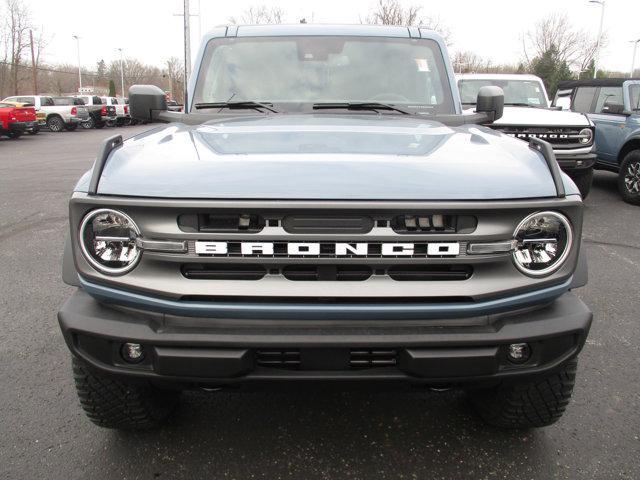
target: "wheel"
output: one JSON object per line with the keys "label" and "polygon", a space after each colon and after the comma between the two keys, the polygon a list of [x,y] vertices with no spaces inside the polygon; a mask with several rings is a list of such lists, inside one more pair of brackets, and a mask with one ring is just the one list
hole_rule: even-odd
{"label": "wheel", "polygon": [[575,381],[577,362],[575,358],[565,364],[563,368],[545,377],[539,377],[528,382],[505,384],[487,389],[473,390],[469,392],[471,403],[485,422],[491,425],[502,428],[520,428],[543,427],[554,423],[562,416],[570,400]]}
{"label": "wheel", "polygon": [[624,201],[634,205],[640,205],[640,150],[633,150],[626,155],[623,160],[620,168],[618,180],[618,189]]}
{"label": "wheel", "polygon": [[72,358],[73,375],[80,403],[85,413],[92,422],[100,427],[127,430],[148,430],[159,426],[168,418],[178,405],[180,392],[175,391],[161,390],[147,384],[129,384],[113,378],[100,375],[91,372],[77,358]]}
{"label": "wheel", "polygon": [[65,124],[65,129],[68,131],[75,131],[77,128],[78,124],[67,124],[66,126]]}
{"label": "wheel", "polygon": [[31,135],[33,135],[38,134],[40,130],[39,126],[36,126],[34,127],[27,132]]}
{"label": "wheel", "polygon": [[87,129],[89,129],[94,128],[95,124],[94,119],[90,117],[87,121],[81,122],[81,124],[82,128]]}
{"label": "wheel", "polygon": [[116,121],[114,120],[107,120],[106,123],[107,126],[110,127],[115,127],[116,125]]}
{"label": "wheel", "polygon": [[593,168],[589,168],[584,170],[579,170],[571,174],[572,179],[578,188],[583,199],[587,198],[591,188],[593,181]]}
{"label": "wheel", "polygon": [[56,116],[52,116],[47,119],[47,126],[51,132],[61,132],[65,127],[64,121],[63,121],[61,117]]}

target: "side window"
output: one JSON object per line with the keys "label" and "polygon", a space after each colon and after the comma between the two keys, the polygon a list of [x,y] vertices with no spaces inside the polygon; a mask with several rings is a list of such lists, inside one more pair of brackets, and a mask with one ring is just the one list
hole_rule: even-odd
{"label": "side window", "polygon": [[54,106],[55,104],[52,98],[50,97],[41,97],[41,105],[44,106]]}
{"label": "side window", "polygon": [[111,104],[113,105],[117,105],[118,104],[118,100],[116,98],[112,98],[111,100]]}
{"label": "side window", "polygon": [[603,111],[603,107],[613,104],[619,105],[623,105],[622,91],[622,87],[601,87],[596,104],[595,109],[595,113],[610,113],[607,111]]}
{"label": "side window", "polygon": [[573,103],[572,110],[577,112],[584,113],[591,113],[591,107],[597,88],[595,87],[579,87],[576,92],[573,99]]}
{"label": "side window", "polygon": [[635,112],[640,112],[640,84],[634,84],[629,87],[630,105],[631,110]]}
{"label": "side window", "polygon": [[17,101],[23,103],[28,103],[35,104],[35,100],[34,97],[19,97],[18,96]]}
{"label": "side window", "polygon": [[96,105],[101,105],[103,103],[99,97],[94,96],[93,99],[93,104]]}

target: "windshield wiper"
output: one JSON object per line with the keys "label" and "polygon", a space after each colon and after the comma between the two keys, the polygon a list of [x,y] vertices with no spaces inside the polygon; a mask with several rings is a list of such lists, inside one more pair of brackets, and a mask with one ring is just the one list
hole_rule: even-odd
{"label": "windshield wiper", "polygon": [[214,108],[223,109],[250,109],[259,110],[263,109],[273,113],[280,113],[277,109],[273,108],[272,104],[270,104],[252,101],[236,101],[232,102],[221,102],[199,103],[195,104],[195,109],[216,109]]}
{"label": "windshield wiper", "polygon": [[327,103],[317,103],[313,104],[313,110],[326,109],[335,109],[358,110],[373,110],[371,111],[384,110],[395,111],[403,114],[412,115],[417,115],[417,112],[403,109],[390,104],[375,102],[331,102]]}

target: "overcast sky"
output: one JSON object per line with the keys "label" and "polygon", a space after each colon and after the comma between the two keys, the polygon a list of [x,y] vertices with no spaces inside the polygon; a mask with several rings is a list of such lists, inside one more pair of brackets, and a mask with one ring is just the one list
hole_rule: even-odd
{"label": "overcast sky", "polygon": [[[85,67],[94,69],[97,60],[102,59],[108,62],[119,57],[116,48],[122,47],[126,56],[136,57],[145,62],[160,65],[170,56],[183,56],[182,18],[173,15],[182,11],[183,2],[179,0],[87,0],[73,2],[74,8],[68,8],[70,1],[24,0],[30,6],[36,25],[42,25],[50,41],[44,56],[47,62],[76,64],[76,46],[71,34],[80,35],[81,62]],[[552,12],[567,12],[576,27],[597,34],[600,17],[600,7],[585,0],[424,0],[420,1],[404,0],[404,5],[422,5],[422,15],[439,17],[452,33],[451,53],[460,50],[471,50],[495,63],[515,63],[522,58],[522,33],[532,28],[536,21]],[[287,22],[296,23],[303,17],[315,23],[357,23],[371,11],[378,0],[191,0],[191,11],[196,14],[201,6],[201,16],[192,18],[192,52],[194,56],[200,41],[199,25],[203,34],[212,27],[226,23],[231,16],[241,17],[243,10],[252,5],[280,6],[285,12]],[[608,43],[601,53],[601,64],[605,69],[627,71],[631,68],[632,46],[630,40],[640,38],[640,0],[606,0],[604,28],[608,36]],[[640,53],[636,65],[640,63]]]}

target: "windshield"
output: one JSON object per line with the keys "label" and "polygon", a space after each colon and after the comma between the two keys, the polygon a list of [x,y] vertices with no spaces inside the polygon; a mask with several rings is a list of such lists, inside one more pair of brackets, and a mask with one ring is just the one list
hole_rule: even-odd
{"label": "windshield", "polygon": [[534,107],[547,107],[547,101],[544,90],[542,88],[540,82],[533,80],[512,80],[490,79],[459,79],[458,84],[462,103],[468,105],[475,105],[478,93],[481,87],[488,86],[497,86],[502,88],[504,92],[504,101],[505,105],[526,105]]}
{"label": "windshield", "polygon": [[429,40],[377,37],[308,36],[223,38],[210,41],[207,46],[199,74],[194,97],[195,104],[204,103],[253,101],[264,103],[283,103],[308,104],[328,102],[344,103],[367,102],[382,102],[409,106],[425,113],[454,113],[453,102],[441,52],[436,42]]}

